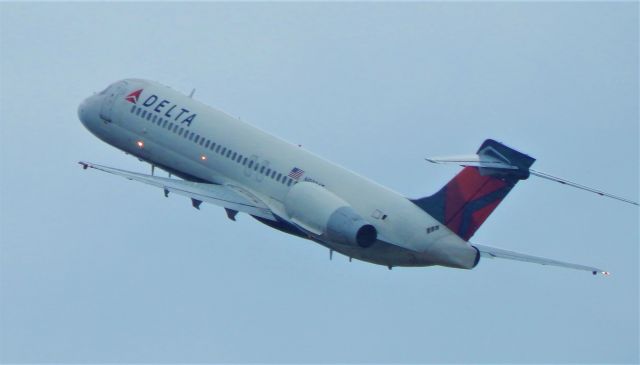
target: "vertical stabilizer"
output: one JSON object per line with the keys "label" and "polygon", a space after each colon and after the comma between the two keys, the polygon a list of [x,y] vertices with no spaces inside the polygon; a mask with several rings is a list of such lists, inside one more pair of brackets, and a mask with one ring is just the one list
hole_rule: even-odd
{"label": "vertical stabilizer", "polygon": [[[439,191],[431,196],[411,201],[465,240],[469,240],[515,185],[520,180],[529,178],[529,168],[536,159],[510,148],[494,140],[488,139],[479,148],[474,166],[467,166],[450,181]],[[502,166],[494,169],[490,166]]]}

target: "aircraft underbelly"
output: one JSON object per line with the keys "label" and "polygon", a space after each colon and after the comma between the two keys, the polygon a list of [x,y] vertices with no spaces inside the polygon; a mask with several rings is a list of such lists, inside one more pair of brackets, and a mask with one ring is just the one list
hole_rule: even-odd
{"label": "aircraft underbelly", "polygon": [[479,252],[475,248],[468,246],[435,245],[431,250],[420,252],[389,243],[378,239],[372,246],[366,247],[351,246],[323,240],[318,237],[308,237],[312,240],[326,247],[349,257],[368,262],[388,266],[408,266],[412,267],[421,266],[431,266],[436,265],[456,268],[471,269],[477,265],[479,257]]}
{"label": "aircraft underbelly", "polygon": [[384,242],[378,241],[370,247],[364,248],[314,240],[318,243],[326,247],[342,254],[348,257],[371,263],[387,266],[431,266],[436,264],[420,253]]}

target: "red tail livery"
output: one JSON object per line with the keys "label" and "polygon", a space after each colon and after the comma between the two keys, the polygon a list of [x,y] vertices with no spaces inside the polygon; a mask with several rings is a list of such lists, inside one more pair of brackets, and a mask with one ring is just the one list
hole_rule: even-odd
{"label": "red tail livery", "polygon": [[508,170],[483,167],[467,166],[437,193],[431,196],[412,201],[465,240],[469,240],[515,185],[518,181],[529,178],[529,167],[534,163],[535,159],[490,139],[484,142],[477,152],[479,156],[495,161],[501,161],[510,165],[517,166],[517,169]]}

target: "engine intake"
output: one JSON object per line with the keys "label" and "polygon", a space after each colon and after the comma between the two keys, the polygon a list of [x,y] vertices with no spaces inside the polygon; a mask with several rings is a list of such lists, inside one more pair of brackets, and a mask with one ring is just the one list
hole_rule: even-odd
{"label": "engine intake", "polygon": [[285,209],[291,220],[303,228],[325,239],[342,244],[355,245],[365,248],[374,244],[377,238],[377,231],[375,227],[361,217],[348,203],[324,188],[314,183],[308,182],[299,182],[291,188],[284,202]]}

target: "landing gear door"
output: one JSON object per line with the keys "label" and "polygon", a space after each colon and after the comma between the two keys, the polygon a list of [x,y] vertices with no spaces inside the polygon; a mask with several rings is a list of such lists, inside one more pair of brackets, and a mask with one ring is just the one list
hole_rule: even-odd
{"label": "landing gear door", "polygon": [[118,83],[113,85],[107,90],[107,94],[104,101],[101,106],[100,116],[104,121],[108,122],[112,122],[113,115],[114,111],[114,105],[115,101],[125,93],[126,89],[124,83]]}

